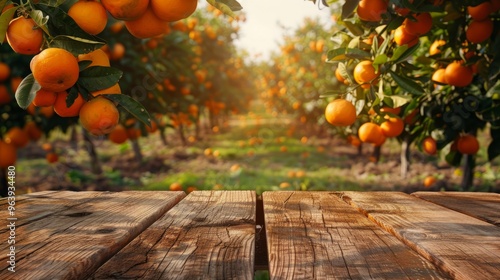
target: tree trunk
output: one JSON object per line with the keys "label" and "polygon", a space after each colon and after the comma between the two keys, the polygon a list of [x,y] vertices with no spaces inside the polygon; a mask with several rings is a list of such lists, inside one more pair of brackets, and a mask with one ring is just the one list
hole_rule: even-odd
{"label": "tree trunk", "polygon": [[357,148],[359,157],[360,155],[361,157],[363,150],[363,145],[361,142]]}
{"label": "tree trunk", "polygon": [[372,153],[372,156],[370,157],[372,162],[377,163],[379,162],[381,154],[381,146],[375,146]]}
{"label": "tree trunk", "polygon": [[90,157],[91,171],[92,173],[97,175],[102,174],[102,168],[96,151],[95,146],[86,130],[83,130],[83,135],[86,147]]}
{"label": "tree trunk", "polygon": [[143,156],[141,151],[140,146],[138,142],[138,139],[131,139],[133,151],[134,153],[134,157],[137,163],[141,163],[143,160]]}
{"label": "tree trunk", "polygon": [[466,155],[463,169],[463,175],[461,185],[461,189],[464,191],[472,191],[474,184],[473,186],[474,171],[476,163],[475,159],[475,155]]}
{"label": "tree trunk", "polygon": [[7,169],[5,168],[0,168],[0,197],[7,197],[8,195],[8,188],[7,173]]}
{"label": "tree trunk", "polygon": [[167,139],[165,134],[166,130],[166,128],[164,127],[160,129],[160,131],[159,135],[161,140],[163,144],[163,145],[167,146],[168,144]]}
{"label": "tree trunk", "polygon": [[410,148],[411,142],[408,136],[409,135],[405,136],[401,144],[400,165],[400,174],[401,178],[407,178],[408,172],[410,168],[410,160],[411,152]]}
{"label": "tree trunk", "polygon": [[78,133],[76,125],[71,128],[71,133],[70,140],[71,144],[70,144],[72,149],[76,151],[77,149],[78,151]]}
{"label": "tree trunk", "polygon": [[178,130],[179,136],[183,145],[183,146],[187,146],[187,143],[186,138],[184,132],[184,127],[181,123],[181,125],[179,125]]}

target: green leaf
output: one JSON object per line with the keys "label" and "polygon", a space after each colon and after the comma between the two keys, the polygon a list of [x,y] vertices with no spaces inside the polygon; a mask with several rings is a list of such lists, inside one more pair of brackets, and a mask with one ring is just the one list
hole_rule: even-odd
{"label": "green leaf", "polygon": [[403,45],[398,47],[394,50],[393,55],[391,58],[391,61],[395,61],[399,59],[408,49],[408,45]]}
{"label": "green leaf", "polygon": [[386,63],[388,60],[388,58],[386,54],[381,54],[376,57],[375,58],[372,64],[372,65],[376,66],[374,65],[380,65]]}
{"label": "green leaf", "polygon": [[420,42],[417,43],[417,44],[410,48],[406,50],[396,59],[392,59],[395,63],[396,64],[406,61],[406,59],[414,53],[414,52],[420,48]]}
{"label": "green leaf", "polygon": [[445,157],[446,162],[452,166],[458,167],[459,165],[460,167],[461,160],[463,155],[455,151],[450,151]]}
{"label": "green leaf", "polygon": [[243,8],[238,1],[234,0],[215,0],[218,2],[223,4],[227,6],[233,11],[238,11],[243,9]]}
{"label": "green leaf", "polygon": [[4,8],[6,3],[7,3],[7,0],[0,0],[0,9],[3,9]]}
{"label": "green leaf", "polygon": [[364,30],[362,26],[360,24],[356,24],[349,21],[345,21],[343,22],[347,29],[355,36],[361,36],[364,34]]}
{"label": "green leaf", "polygon": [[74,101],[75,101],[79,94],[77,87],[71,87],[68,92],[68,94],[66,98],[66,104],[67,108],[68,108],[73,105]]}
{"label": "green leaf", "polygon": [[412,96],[398,95],[387,96],[387,95],[384,97],[391,99],[393,103],[393,107],[395,108],[400,107],[408,103],[412,100]]}
{"label": "green leaf", "polygon": [[411,79],[403,76],[399,75],[392,71],[389,71],[390,74],[394,81],[404,90],[414,95],[422,95],[424,92],[424,90],[418,83]]}
{"label": "green leaf", "polygon": [[17,89],[15,95],[16,100],[18,104],[22,109],[26,109],[32,102],[36,96],[36,92],[41,88],[39,84],[37,83],[32,74],[30,74],[24,78]]}
{"label": "green leaf", "polygon": [[14,7],[9,9],[4,12],[0,15],[0,42],[4,42],[8,26],[10,22],[14,17],[16,10],[17,12],[18,6],[16,6]]}
{"label": "green leaf", "polygon": [[149,114],[142,104],[141,104],[128,95],[120,94],[106,94],[101,96],[103,96],[117,103],[121,106],[140,121],[149,127],[151,120]]}
{"label": "green leaf", "polygon": [[346,50],[346,48],[339,48],[337,49],[329,50],[327,54],[327,60],[330,61],[343,61],[348,59],[346,55],[345,56]]}
{"label": "green leaf", "polygon": [[80,54],[88,53],[97,49],[105,45],[103,42],[96,41],[92,41],[87,39],[71,36],[64,35],[60,35],[53,38],[48,44],[50,47],[61,48],[66,50],[70,52],[76,56]]}
{"label": "green leaf", "polygon": [[92,60],[83,60],[78,62],[79,66],[80,72],[87,68],[88,67],[92,64]]}
{"label": "green leaf", "polygon": [[78,85],[86,89],[87,91],[92,92],[108,88],[114,85],[119,81],[122,76],[123,72],[115,68],[110,67],[96,66],[92,66],[87,68],[80,73],[78,81]]}
{"label": "green leaf", "polygon": [[45,33],[50,35],[49,31],[46,25],[49,19],[49,17],[48,16],[44,16],[43,12],[40,10],[32,10],[30,13],[30,17],[34,20],[38,27],[42,29]]}
{"label": "green leaf", "polygon": [[494,139],[489,145],[487,150],[488,156],[488,160],[491,161],[495,159],[496,157],[500,155],[500,139]]}
{"label": "green leaf", "polygon": [[341,19],[345,19],[351,17],[358,5],[359,1],[360,0],[346,0],[343,6],[342,7]]}
{"label": "green leaf", "polygon": [[355,48],[347,48],[346,50],[346,54],[349,58],[360,59],[369,59],[371,58],[371,54],[368,52]]}

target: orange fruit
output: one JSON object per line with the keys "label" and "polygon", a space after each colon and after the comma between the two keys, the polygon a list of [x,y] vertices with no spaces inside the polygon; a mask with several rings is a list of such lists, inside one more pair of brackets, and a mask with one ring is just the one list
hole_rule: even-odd
{"label": "orange fruit", "polygon": [[425,177],[423,182],[425,187],[428,188],[432,186],[436,183],[437,179],[433,176],[428,176],[426,177]]}
{"label": "orange fruit", "polygon": [[356,147],[359,147],[361,145],[361,141],[358,136],[354,135],[349,135],[347,138],[348,144],[349,142],[352,146]]}
{"label": "orange fruit", "polygon": [[404,29],[410,34],[418,36],[425,34],[431,30],[432,26],[432,18],[430,14],[428,13],[419,13],[421,14],[414,15],[415,21],[412,20],[408,18],[403,22]]}
{"label": "orange fruit", "polygon": [[169,190],[172,191],[181,191],[183,190],[182,186],[179,182],[175,182],[173,183],[169,186]]}
{"label": "orange fruit", "polygon": [[196,11],[198,0],[151,0],[151,7],[156,16],[162,20],[170,22],[177,21],[188,17]]}
{"label": "orange fruit", "polygon": [[361,0],[358,5],[357,9],[357,13],[360,19],[364,20],[365,21],[372,21],[377,22],[381,20],[382,19],[381,15],[387,12],[388,4],[385,0]]}
{"label": "orange fruit", "polygon": [[435,55],[441,53],[440,47],[445,45],[446,43],[446,41],[442,40],[435,40],[431,45],[429,49],[429,54],[431,55]]}
{"label": "orange fruit", "polygon": [[336,68],[335,72],[335,76],[339,82],[345,84],[345,85],[349,85],[349,81],[341,75],[339,68]]}
{"label": "orange fruit", "polygon": [[11,80],[11,87],[13,92],[16,92],[23,79],[22,77],[12,77]]}
{"label": "orange fruit", "polygon": [[118,60],[119,60],[125,56],[126,49],[124,45],[122,43],[118,42],[114,44],[109,56],[110,59],[115,61]]}
{"label": "orange fruit", "polygon": [[463,61],[454,61],[447,66],[445,70],[445,79],[447,84],[452,85],[458,87],[464,87],[468,85],[472,82],[473,78],[473,73],[470,67],[463,65]]}
{"label": "orange fruit", "polygon": [[12,144],[7,143],[0,139],[0,155],[1,153],[0,160],[0,168],[7,168],[14,165],[16,161],[17,157],[17,148]]}
{"label": "orange fruit", "polygon": [[279,187],[283,189],[285,189],[291,187],[291,184],[287,182],[284,182],[280,183]]}
{"label": "orange fruit", "polygon": [[128,135],[126,130],[121,124],[117,124],[114,129],[109,133],[108,138],[110,141],[116,144],[121,144],[128,140]]}
{"label": "orange fruit", "polygon": [[475,20],[480,21],[486,19],[494,10],[493,4],[489,1],[486,1],[476,6],[471,6],[467,7],[467,10],[472,19]]}
{"label": "orange fruit", "polygon": [[430,136],[427,136],[422,142],[422,147],[423,151],[430,155],[435,155],[437,151],[437,145],[435,140]]}
{"label": "orange fruit", "polygon": [[478,44],[483,42],[490,38],[493,32],[494,25],[491,19],[487,18],[487,19],[480,21],[472,20],[468,26],[466,32],[466,37],[469,42]]}
{"label": "orange fruit", "polygon": [[30,121],[26,123],[23,129],[28,136],[31,141],[36,141],[40,139],[43,133],[40,129],[36,124],[35,122],[31,121]]}
{"label": "orange fruit", "polygon": [[376,69],[373,66],[372,61],[365,60],[360,62],[355,66],[353,74],[355,81],[359,84],[364,88],[369,88],[371,83],[375,83],[376,78],[380,75],[380,73],[376,73]]}
{"label": "orange fruit", "polygon": [[468,134],[467,134],[460,137],[457,142],[457,148],[459,152],[463,154],[470,155],[476,154],[479,150],[479,143],[477,139],[474,135]]}
{"label": "orange fruit", "polygon": [[359,138],[362,142],[371,143],[377,145],[382,143],[385,141],[385,137],[380,126],[374,123],[368,122],[361,125],[358,130],[358,134]]}
{"label": "orange fruit", "polygon": [[398,46],[407,45],[409,46],[407,47],[411,47],[417,44],[419,40],[419,36],[417,35],[411,34],[405,29],[404,25],[402,25],[395,29],[394,34],[394,41]]}
{"label": "orange fruit", "polygon": [[57,162],[59,158],[57,154],[53,152],[51,152],[46,155],[46,159],[48,163],[55,163]]}
{"label": "orange fruit", "polygon": [[281,152],[287,152],[288,150],[289,149],[285,146],[281,146],[280,149]]}
{"label": "orange fruit", "polygon": [[344,99],[336,99],[328,104],[325,110],[325,117],[328,122],[333,125],[338,126],[349,126],[353,124],[356,120],[357,115],[356,114],[356,109],[352,103]]}
{"label": "orange fruit", "polygon": [[138,18],[145,13],[146,9],[147,9],[149,4],[149,0],[101,0],[101,2],[104,7],[114,18],[122,20],[133,20]]}
{"label": "orange fruit", "polygon": [[380,112],[385,113],[390,113],[395,115],[399,115],[401,111],[401,107],[393,108],[385,106],[380,109]]}
{"label": "orange fruit", "polygon": [[61,92],[71,87],[77,82],[79,75],[79,68],[77,59],[69,52],[63,49],[57,48],[47,48],[31,59],[30,66],[31,70],[35,79],[40,85],[44,89],[55,92]]}
{"label": "orange fruit", "polygon": [[33,101],[33,104],[38,107],[42,107],[53,106],[56,100],[57,94],[57,93],[50,91],[48,91],[43,88],[36,92],[36,95]]}
{"label": "orange fruit", "polygon": [[67,107],[67,105],[66,100],[69,94],[65,91],[57,93],[57,95],[56,100],[54,104],[54,109],[55,113],[62,117],[74,117],[79,115],[80,110],[85,103],[85,101],[81,95],[79,93],[78,95],[71,106]]}
{"label": "orange fruit", "polygon": [[432,81],[443,84],[447,84],[446,77],[446,70],[443,68],[439,69],[437,69],[433,74],[431,80],[432,78]]}
{"label": "orange fruit", "polygon": [[8,43],[15,52],[20,54],[31,55],[36,54],[40,52],[43,41],[43,32],[36,24],[31,18],[26,18],[21,16],[10,21],[6,34],[6,38]]}
{"label": "orange fruit", "polygon": [[9,65],[5,63],[1,62],[0,63],[0,82],[3,82],[9,78],[10,76],[11,71]]}
{"label": "orange fruit", "polygon": [[107,14],[105,9],[101,3],[93,0],[80,0],[73,4],[68,11],[68,15],[74,20],[81,29],[88,33],[92,35],[96,35],[100,33],[105,29],[107,22]]}
{"label": "orange fruit", "polygon": [[148,8],[141,17],[131,21],[126,21],[125,25],[128,31],[135,37],[143,39],[158,36],[165,33],[165,31],[168,27],[168,22],[162,20],[156,16],[153,12],[151,8]]}
{"label": "orange fruit", "polygon": [[25,147],[29,142],[29,140],[30,140],[28,135],[24,130],[19,127],[11,127],[6,133],[4,139],[6,143],[11,144],[19,148]]}
{"label": "orange fruit", "polygon": [[4,84],[0,84],[0,105],[6,104],[12,101],[12,97],[9,92],[7,88]]}
{"label": "orange fruit", "polygon": [[108,55],[101,49],[97,49],[89,53],[83,54],[78,55],[78,61],[82,61],[89,60],[93,62],[87,67],[94,66],[100,66],[109,67],[110,63]]}
{"label": "orange fruit", "polygon": [[83,128],[95,135],[102,135],[110,133],[116,126],[118,124],[120,115],[118,110],[114,103],[108,99],[101,97],[97,97],[85,103],[82,107],[79,114],[80,118],[80,122]]}
{"label": "orange fruit", "polygon": [[117,82],[116,84],[108,88],[96,91],[91,93],[94,96],[96,96],[104,94],[121,94],[121,89],[119,84]]}
{"label": "orange fruit", "polygon": [[398,117],[390,117],[385,119],[387,120],[381,124],[380,127],[382,129],[382,133],[387,137],[396,137],[400,135],[403,131],[404,129],[404,123],[402,119]]}

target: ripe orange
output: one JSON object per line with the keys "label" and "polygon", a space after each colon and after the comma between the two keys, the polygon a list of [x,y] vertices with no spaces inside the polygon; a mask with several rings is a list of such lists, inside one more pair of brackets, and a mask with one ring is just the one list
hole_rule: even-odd
{"label": "ripe orange", "polygon": [[279,187],[283,189],[285,189],[291,187],[291,184],[287,182],[284,182],[280,183]]}
{"label": "ripe orange", "polygon": [[490,38],[493,32],[494,25],[491,19],[487,18],[487,19],[480,21],[472,20],[468,26],[466,32],[466,37],[469,42],[478,44],[483,42]]}
{"label": "ripe orange", "polygon": [[429,54],[431,55],[435,55],[441,53],[440,47],[445,45],[446,43],[446,41],[442,40],[435,40],[431,45],[429,49]]}
{"label": "ripe orange", "polygon": [[22,129],[19,127],[12,127],[7,131],[4,139],[6,143],[11,144],[19,148],[25,147],[29,142],[29,137],[27,133]]}
{"label": "ripe orange", "polygon": [[477,139],[474,135],[467,134],[460,137],[457,142],[457,148],[459,152],[463,154],[470,155],[476,154],[479,150],[479,143]]}
{"label": "ripe orange", "polygon": [[346,85],[349,85],[349,81],[341,75],[339,68],[336,68],[335,73],[335,75],[337,79],[340,83],[342,83]]}
{"label": "ripe orange", "polygon": [[12,99],[12,97],[9,92],[7,88],[4,84],[0,84],[0,105],[6,104],[10,102]]}
{"label": "ripe orange", "polygon": [[169,190],[172,191],[181,191],[183,190],[182,186],[179,182],[175,182],[173,183],[169,186]]}
{"label": "ripe orange", "polygon": [[435,140],[430,136],[427,136],[422,142],[422,147],[423,151],[430,155],[435,155],[437,151],[437,145]]}
{"label": "ripe orange", "polygon": [[432,27],[432,18],[430,14],[428,13],[419,13],[421,14],[414,15],[415,21],[412,20],[408,18],[403,22],[404,29],[410,34],[414,35],[419,36],[423,35],[430,31]]}
{"label": "ripe orange", "polygon": [[56,100],[57,94],[54,92],[45,90],[43,88],[36,92],[36,95],[33,101],[33,104],[38,107],[42,107],[53,106]]}
{"label": "ripe orange", "polygon": [[57,48],[48,48],[32,58],[30,65],[31,70],[35,79],[40,85],[44,89],[55,92],[61,92],[71,87],[77,82],[79,75],[79,68],[77,59],[69,52],[63,49]]}
{"label": "ripe orange", "polygon": [[79,115],[80,110],[85,103],[85,101],[79,93],[78,96],[70,107],[67,107],[67,105],[66,100],[69,94],[65,91],[64,91],[57,93],[57,95],[56,100],[54,104],[54,109],[55,113],[62,117],[74,117]]}
{"label": "ripe orange", "polygon": [[10,76],[11,71],[9,65],[5,63],[1,62],[0,63],[0,82],[3,82],[9,78]]}
{"label": "ripe orange", "polygon": [[121,94],[121,89],[119,84],[117,82],[116,84],[108,88],[96,91],[91,93],[94,96],[96,96],[104,94]]}
{"label": "ripe orange", "polygon": [[43,32],[36,24],[31,18],[26,18],[22,16],[14,19],[9,23],[6,34],[6,38],[8,43],[15,52],[20,54],[31,55],[36,54],[40,52],[43,41]]}
{"label": "ripe orange", "polygon": [[447,84],[452,85],[458,87],[464,87],[468,85],[472,82],[473,78],[473,74],[471,68],[463,65],[463,61],[454,61],[447,66],[445,70],[445,79]]}
{"label": "ripe orange", "polygon": [[117,124],[114,129],[109,133],[108,138],[110,141],[116,144],[120,144],[123,143],[128,140],[128,135],[126,129],[121,124]]}
{"label": "ripe orange", "polygon": [[118,42],[114,44],[113,47],[110,52],[109,57],[110,59],[115,61],[118,60],[119,60],[125,56],[126,50],[125,46],[122,43]]}
{"label": "ripe orange", "polygon": [[381,20],[382,19],[381,15],[387,12],[388,5],[386,1],[384,0],[361,0],[358,5],[357,9],[357,13],[360,19],[364,20],[365,21],[372,21],[377,22]]}
{"label": "ripe orange", "polygon": [[376,69],[373,66],[372,61],[364,60],[366,61],[362,61],[355,66],[353,74],[355,81],[359,84],[364,88],[369,88],[371,83],[375,83],[376,78],[380,75],[380,73],[376,73]]}
{"label": "ripe orange", "polygon": [[94,66],[100,66],[109,67],[110,63],[108,55],[101,49],[98,49],[86,54],[82,54],[78,55],[78,61],[82,61],[89,60],[93,62],[87,67]]}
{"label": "ripe orange", "polygon": [[356,147],[359,147],[361,145],[361,141],[358,136],[354,135],[349,135],[347,138],[348,144],[349,142],[352,146]]}
{"label": "ripe orange", "polygon": [[77,24],[81,29],[88,33],[92,35],[96,35],[100,33],[105,29],[107,22],[107,14],[105,9],[101,3],[93,0],[79,0],[70,7],[68,14]]}
{"label": "ripe orange", "polygon": [[170,22],[177,21],[189,17],[196,10],[198,1],[196,0],[151,0],[151,7],[156,16],[162,20]]}
{"label": "ripe orange", "polygon": [[104,7],[114,18],[122,20],[132,20],[136,19],[142,15],[147,9],[149,4],[149,0],[101,0],[101,2]]}
{"label": "ripe orange", "polygon": [[28,136],[31,141],[36,141],[40,139],[43,133],[40,129],[36,124],[35,122],[31,121],[30,121],[26,123],[23,129]]}
{"label": "ripe orange", "polygon": [[328,104],[325,110],[325,117],[328,122],[333,125],[338,126],[349,126],[353,124],[356,120],[357,115],[356,114],[356,109],[352,103],[344,99],[336,99]]}
{"label": "ripe orange", "polygon": [[407,45],[409,46],[407,47],[411,47],[417,44],[419,40],[419,36],[418,35],[410,34],[403,25],[400,25],[394,32],[394,41],[398,46]]}
{"label": "ripe orange", "polygon": [[7,168],[15,164],[17,157],[17,148],[12,144],[7,143],[0,139],[0,155],[1,153],[0,160],[0,168]]}
{"label": "ripe orange", "polygon": [[46,159],[48,163],[56,163],[58,160],[59,159],[58,155],[54,152],[51,152],[46,155]]}
{"label": "ripe orange", "polygon": [[359,138],[362,142],[371,143],[376,145],[381,144],[385,141],[385,137],[380,126],[374,123],[368,122],[361,125],[358,130],[358,134]]}
{"label": "ripe orange", "polygon": [[400,135],[403,132],[404,128],[404,123],[402,119],[398,117],[388,117],[385,122],[383,122],[380,126],[385,137],[396,137]]}
{"label": "ripe orange", "polygon": [[168,27],[168,22],[162,20],[155,15],[151,8],[148,8],[140,17],[134,20],[125,22],[125,25],[128,31],[134,36],[141,39],[149,38],[157,36],[165,33],[165,32]]}
{"label": "ripe orange", "polygon": [[380,112],[385,113],[390,113],[394,115],[399,115],[401,111],[401,107],[393,108],[385,106],[380,109]]}
{"label": "ripe orange", "polygon": [[479,21],[486,19],[494,10],[493,4],[490,1],[486,1],[476,6],[471,6],[467,7],[467,10],[472,19]]}
{"label": "ripe orange", "polygon": [[423,182],[425,187],[428,188],[432,186],[436,183],[437,179],[433,176],[426,176],[428,177],[424,178],[424,182]]}
{"label": "ripe orange", "polygon": [[80,111],[80,123],[86,130],[95,135],[102,135],[110,133],[115,127],[118,124],[120,115],[118,110],[114,103],[108,99],[101,97],[96,97],[83,105]]}
{"label": "ripe orange", "polygon": [[443,84],[447,84],[446,77],[446,70],[443,68],[439,68],[441,69],[437,69],[433,74],[431,80],[432,78],[432,81]]}
{"label": "ripe orange", "polygon": [[13,92],[16,92],[23,79],[24,78],[20,77],[16,76],[17,77],[12,77],[11,80],[11,88]]}

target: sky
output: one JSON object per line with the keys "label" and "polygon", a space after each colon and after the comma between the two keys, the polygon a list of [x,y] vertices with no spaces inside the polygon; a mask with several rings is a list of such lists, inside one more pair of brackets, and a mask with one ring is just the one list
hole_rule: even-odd
{"label": "sky", "polygon": [[305,0],[238,0],[243,7],[243,11],[246,16],[246,22],[241,23],[240,38],[234,42],[239,47],[246,49],[252,56],[258,56],[257,59],[264,59],[268,58],[271,51],[278,50],[278,43],[282,41],[284,32],[280,25],[284,26],[292,31],[296,29],[302,23],[304,18],[309,17],[314,18],[319,17],[321,21],[326,23],[330,18],[330,13],[328,8],[320,7],[312,2]]}

